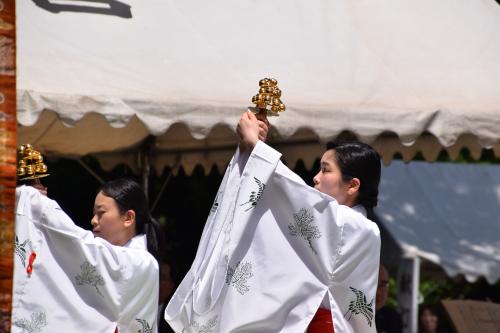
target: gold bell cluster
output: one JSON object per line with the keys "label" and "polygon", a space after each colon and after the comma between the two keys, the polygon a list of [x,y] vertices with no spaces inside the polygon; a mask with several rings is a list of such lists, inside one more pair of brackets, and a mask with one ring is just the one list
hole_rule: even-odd
{"label": "gold bell cluster", "polygon": [[33,149],[33,147],[29,144],[24,144],[19,146],[17,152],[18,161],[17,174],[19,180],[25,180],[36,179],[48,176],[48,170],[47,166],[43,162],[43,158],[40,152]]}
{"label": "gold bell cluster", "polygon": [[279,113],[285,111],[286,107],[281,100],[281,91],[277,85],[277,80],[270,78],[265,78],[259,81],[259,93],[252,97],[252,103],[256,105],[256,109],[255,111],[259,112],[266,109],[267,116],[279,116]]}

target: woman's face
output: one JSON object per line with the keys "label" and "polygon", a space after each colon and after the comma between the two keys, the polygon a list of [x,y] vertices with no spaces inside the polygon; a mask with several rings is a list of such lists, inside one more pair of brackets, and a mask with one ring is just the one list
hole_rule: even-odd
{"label": "woman's face", "polygon": [[342,175],[340,169],[337,164],[335,158],[335,151],[333,149],[325,151],[321,159],[321,165],[320,170],[317,175],[313,179],[315,188],[320,191],[331,196],[337,200],[339,204],[346,205],[348,204],[348,198],[349,182],[344,182],[342,179]]}
{"label": "woman's face", "polygon": [[430,309],[426,309],[422,311],[420,318],[420,320],[423,331],[428,332],[436,332],[438,324],[438,318]]}
{"label": "woman's face", "polygon": [[114,199],[103,194],[103,192],[99,192],[96,197],[93,211],[94,215],[91,221],[93,228],[94,237],[100,237],[115,245],[122,246],[131,238],[129,229],[130,216],[129,211],[124,214],[121,214]]}

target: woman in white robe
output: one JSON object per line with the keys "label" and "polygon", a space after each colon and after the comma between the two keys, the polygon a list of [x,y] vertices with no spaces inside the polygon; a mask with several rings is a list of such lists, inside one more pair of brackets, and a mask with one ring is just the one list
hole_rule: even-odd
{"label": "woman in white robe", "polygon": [[125,178],[104,184],[96,198],[92,222],[93,233],[76,226],[55,201],[49,199],[31,186],[19,186],[16,191],[16,225],[12,325],[11,333],[76,332],[115,333],[156,333],[157,318],[159,270],[157,261],[153,255],[158,253],[158,229],[149,214],[144,193],[137,183]]}
{"label": "woman in white robe", "polygon": [[[380,250],[380,239],[378,227],[366,217],[365,205],[371,208],[376,204],[380,174],[380,157],[371,147],[361,144],[350,147],[336,146],[325,153],[321,162],[321,169],[314,179],[316,189],[309,187],[295,174],[281,163],[279,153],[261,141],[267,134],[267,120],[260,121],[250,112],[246,112],[237,126],[242,143],[229,165],[208,218],[194,262],[165,310],[165,318],[176,332],[224,332],[332,332],[334,327],[336,333],[351,332],[376,332],[374,317],[374,299],[376,291]],[[321,307],[330,315],[319,331],[309,325]],[[336,149],[345,149],[347,154],[337,156]],[[343,170],[350,170],[355,174],[347,174]]]}

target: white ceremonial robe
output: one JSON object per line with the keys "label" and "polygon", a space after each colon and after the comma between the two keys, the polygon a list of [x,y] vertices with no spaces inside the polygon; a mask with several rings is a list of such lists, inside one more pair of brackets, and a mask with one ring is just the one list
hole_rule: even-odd
{"label": "white ceremonial robe", "polygon": [[165,318],[176,332],[193,333],[222,332],[304,332],[320,306],[331,309],[335,332],[376,332],[374,314],[380,251],[380,235],[377,225],[366,218],[359,207],[354,209],[338,204],[336,200],[306,185],[300,178],[280,162],[280,153],[260,141],[247,159],[236,153],[229,165],[208,218],[194,262],[166,308]]}
{"label": "white ceremonial robe", "polygon": [[[16,206],[15,249],[12,324],[11,333],[52,333],[57,332],[114,333],[117,327],[119,333],[152,333],[157,331],[157,317],[159,274],[157,260],[146,250],[146,240],[144,235],[135,236],[123,247],[113,245],[101,238],[94,238],[93,234],[75,225],[71,219],[65,214],[56,202],[42,195],[34,187],[22,186],[16,189]],[[30,262],[32,262],[32,271],[29,275]]]}

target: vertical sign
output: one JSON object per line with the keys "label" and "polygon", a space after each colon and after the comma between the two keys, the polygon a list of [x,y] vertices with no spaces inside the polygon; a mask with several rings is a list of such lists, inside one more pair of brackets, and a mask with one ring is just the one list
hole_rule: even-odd
{"label": "vertical sign", "polygon": [[403,327],[403,333],[417,333],[418,321],[418,299],[419,291],[420,269],[420,259],[417,257],[402,257],[400,261],[398,276],[398,293],[397,297],[398,301],[398,305],[402,315]]}
{"label": "vertical sign", "polygon": [[16,72],[15,62],[16,56],[15,49],[16,45],[15,34],[15,0],[0,0],[0,332],[10,332],[12,289],[13,261],[14,251],[14,215],[16,176]]}

